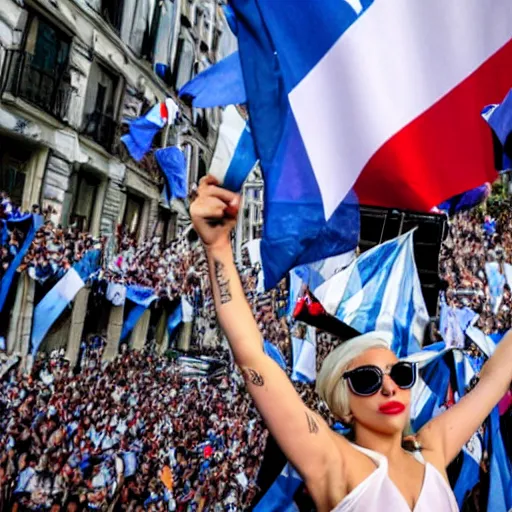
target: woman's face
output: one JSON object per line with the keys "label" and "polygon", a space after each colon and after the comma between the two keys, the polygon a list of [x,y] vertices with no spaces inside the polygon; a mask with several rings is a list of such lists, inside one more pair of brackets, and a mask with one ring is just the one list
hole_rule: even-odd
{"label": "woman's face", "polygon": [[[410,389],[405,390],[398,387],[389,375],[384,375],[382,387],[373,395],[365,397],[356,395],[349,388],[349,398],[350,408],[355,423],[367,429],[384,434],[389,435],[404,431],[409,422],[411,393]],[[384,348],[373,348],[366,351],[352,361],[348,368],[350,370],[367,365],[373,365],[378,367],[386,373],[399,360],[391,350]]]}

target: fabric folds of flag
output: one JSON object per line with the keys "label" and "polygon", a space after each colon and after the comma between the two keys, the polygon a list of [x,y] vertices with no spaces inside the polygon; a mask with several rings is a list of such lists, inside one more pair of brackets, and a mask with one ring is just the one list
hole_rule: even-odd
{"label": "fabric folds of flag", "polygon": [[173,198],[183,199],[187,197],[188,193],[187,172],[187,165],[185,156],[179,147],[171,146],[155,151],[155,156],[165,180],[166,196],[169,200]]}
{"label": "fabric folds of flag", "polygon": [[0,282],[0,312],[2,311],[17,270],[30,247],[38,229],[43,223],[43,216],[30,214],[17,219],[1,220],[1,224],[0,235],[3,231],[7,235],[7,225],[11,229],[16,228],[26,232],[25,239],[21,247],[5,272]]}
{"label": "fabric folds of flag", "polygon": [[299,475],[288,462],[281,473],[266,493],[254,508],[254,512],[292,512],[299,511],[293,500],[293,496],[303,481]]}
{"label": "fabric folds of flag", "polygon": [[210,168],[209,173],[216,178],[223,187],[236,192],[240,191],[245,180],[256,164],[257,160],[256,152],[252,135],[248,124],[242,117],[234,106],[228,106],[223,113],[223,118]]}
{"label": "fabric folds of flag", "polygon": [[151,148],[155,135],[169,123],[173,124],[179,109],[177,105],[172,99],[168,98],[165,102],[162,102],[155,105],[143,116],[129,122],[129,132],[121,138],[132,158],[139,162]]}
{"label": "fabric folds of flag", "polygon": [[[288,98],[289,89],[286,77],[288,70],[281,66],[267,24],[269,20],[263,17],[261,7],[267,7],[255,1],[232,0],[231,4],[237,17],[237,34],[247,96],[250,122],[255,144],[265,179],[264,220],[264,231],[261,246],[261,252],[266,288],[273,288],[291,268],[352,250],[357,245],[359,232],[359,212],[357,200],[352,193],[326,217],[322,194]],[[281,5],[290,13],[280,20],[286,25],[290,22],[294,7],[288,2],[274,2],[281,15]],[[302,10],[321,11],[312,3],[304,3],[298,13],[302,19]],[[298,34],[289,34],[291,44],[295,44]],[[330,176],[333,183],[337,176]]]}
{"label": "fabric folds of flag", "polygon": [[179,96],[183,98],[192,98],[192,105],[197,108],[204,108],[221,107],[229,105],[245,104],[247,100],[239,53],[235,52],[208,68],[197,75],[180,89]]}
{"label": "fabric folds of flag", "polygon": [[84,281],[75,269],[71,268],[65,275],[43,298],[39,303],[34,310],[34,315],[31,342],[31,351],[32,355],[36,354],[43,340],[51,327],[68,305],[72,302],[76,295],[85,285]]}
{"label": "fabric folds of flag", "polygon": [[[361,1],[355,9],[352,2],[341,0],[324,0],[320,10],[316,2],[302,2],[298,11],[293,0],[230,0],[237,17],[237,32],[251,125],[266,181],[265,221],[262,255],[270,287],[282,276],[280,269],[319,259],[310,253],[323,251],[322,245],[329,245],[324,256],[345,252],[355,241],[357,233],[351,236],[350,227],[357,228],[345,208],[345,217],[340,209],[353,187],[362,204],[427,211],[446,199],[495,179],[489,133],[478,114],[492,98],[503,98],[512,83],[512,20],[509,0],[469,0],[461,17],[457,2],[442,0],[400,0],[392,2]],[[317,239],[318,231],[336,232],[335,241],[326,236]],[[308,219],[311,225],[302,230],[297,228],[301,220]],[[479,41],[469,48],[459,41]]]}
{"label": "fabric folds of flag", "polygon": [[512,88],[501,104],[495,104],[487,106],[482,112],[482,116],[491,128],[493,136],[495,154],[495,165],[497,170],[502,171],[512,169]]}
{"label": "fabric folds of flag", "polygon": [[343,271],[336,274],[315,291],[316,296],[329,314],[333,314],[340,320],[361,333],[376,331],[388,332],[392,341],[391,347],[398,357],[403,357],[418,351],[422,343],[425,329],[429,319],[414,259],[413,240],[413,230],[399,237],[379,245],[364,253]]}
{"label": "fabric folds of flag", "polygon": [[132,307],[123,323],[123,325],[120,339],[124,341],[133,330],[137,323],[144,313],[158,297],[155,293],[153,289],[137,285],[131,285],[126,287],[126,300],[131,301]]}

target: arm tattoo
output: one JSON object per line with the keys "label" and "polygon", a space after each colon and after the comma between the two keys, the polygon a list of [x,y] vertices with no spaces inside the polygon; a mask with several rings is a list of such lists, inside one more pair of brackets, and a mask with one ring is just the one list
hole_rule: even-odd
{"label": "arm tattoo", "polygon": [[316,421],[312,415],[307,412],[306,411],[306,416],[308,425],[308,429],[310,434],[317,434],[319,431],[319,427]]}
{"label": "arm tattoo", "polygon": [[224,265],[222,262],[215,260],[214,263],[214,267],[216,280],[219,288],[220,300],[221,304],[225,304],[231,301],[232,297],[229,287],[229,279],[225,277]]}
{"label": "arm tattoo", "polygon": [[264,386],[264,380],[262,376],[257,372],[254,370],[250,368],[244,368],[243,372],[248,380],[254,385],[260,387]]}

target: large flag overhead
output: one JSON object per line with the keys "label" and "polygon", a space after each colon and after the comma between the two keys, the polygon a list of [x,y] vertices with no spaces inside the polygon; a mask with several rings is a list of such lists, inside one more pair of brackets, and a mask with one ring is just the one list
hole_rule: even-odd
{"label": "large flag overhead", "polygon": [[336,274],[315,290],[315,295],[329,314],[333,314],[340,320],[362,333],[381,331],[388,333],[392,340],[391,349],[400,357],[404,357],[419,350],[429,318],[423,296],[414,258],[413,241],[413,231],[375,247],[364,253],[344,270]]}
{"label": "large flag overhead", "polygon": [[252,129],[266,181],[266,222],[261,254],[269,276],[281,277],[281,270],[348,250],[354,242],[352,201],[342,203],[354,188],[363,204],[428,211],[445,199],[495,179],[491,138],[479,114],[484,105],[502,99],[512,83],[512,5],[509,0],[467,0],[462,14],[457,0],[383,0],[379,1],[309,0],[300,2],[300,9],[294,0],[230,0],[237,17],[238,40]]}
{"label": "large flag overhead", "polygon": [[242,117],[235,106],[228,106],[223,112],[223,119],[220,127],[217,141],[210,168],[209,173],[215,177],[223,187],[236,192],[240,191],[245,180],[257,163],[257,158],[251,131],[248,124]]}

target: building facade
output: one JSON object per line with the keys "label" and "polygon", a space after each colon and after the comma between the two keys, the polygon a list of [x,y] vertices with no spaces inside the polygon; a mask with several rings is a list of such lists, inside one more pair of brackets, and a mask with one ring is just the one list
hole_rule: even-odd
{"label": "building facade", "polygon": [[0,190],[5,190],[26,210],[36,203],[52,208],[52,221],[63,226],[75,224],[95,235],[110,235],[118,224],[123,224],[141,239],[156,231],[166,238],[172,234],[173,213],[165,210],[160,200],[161,181],[151,155],[138,164],[130,158],[118,139],[126,130],[126,122],[141,115],[157,102],[171,96],[180,106],[179,121],[154,141],[156,147],[178,143],[187,156],[189,180],[192,184],[206,173],[220,122],[220,112],[216,109],[202,110],[189,108],[177,99],[177,90],[198,72],[216,61],[220,53],[220,45],[226,25],[216,2],[203,0],[59,0],[3,0],[0,12]]}
{"label": "building facade", "polygon": [[[178,121],[155,138],[154,146],[179,145],[186,155],[189,184],[196,183],[208,170],[222,114],[219,109],[192,109],[177,98],[177,90],[196,74],[232,51],[234,38],[229,31],[218,0],[0,0],[0,188],[26,211],[36,204],[51,211],[51,219],[64,227],[74,225],[97,236],[114,234],[120,224],[140,240],[157,234],[165,242],[176,236],[176,227],[185,226],[187,218],[186,205],[177,203],[170,208],[161,201],[162,181],[151,153],[138,163],[130,158],[119,137],[127,131],[127,122],[142,115],[156,103],[171,97],[179,106]],[[19,278],[8,330],[11,348],[26,353],[34,302],[34,283],[25,274]],[[69,323],[68,336],[75,335],[84,318],[87,300],[78,294]],[[79,337],[72,344],[75,351]]]}

